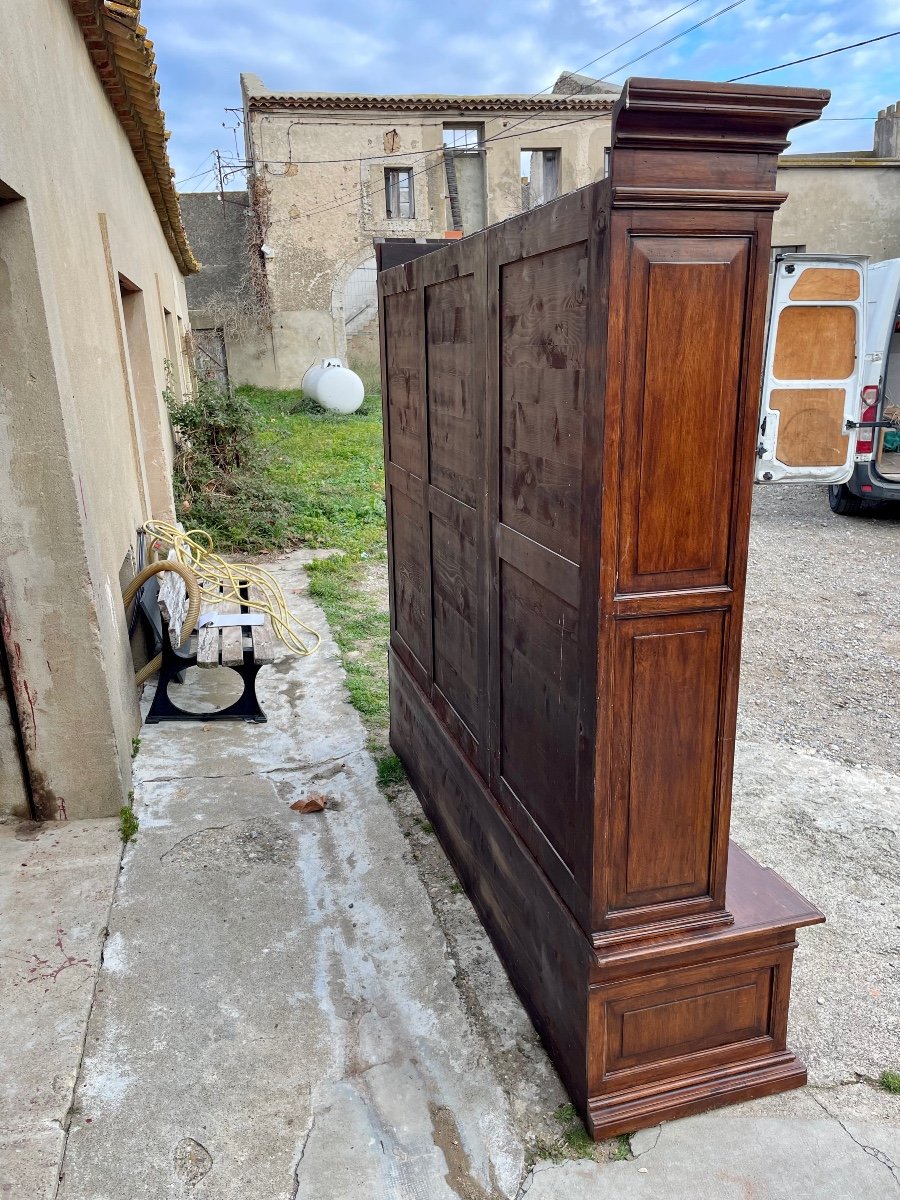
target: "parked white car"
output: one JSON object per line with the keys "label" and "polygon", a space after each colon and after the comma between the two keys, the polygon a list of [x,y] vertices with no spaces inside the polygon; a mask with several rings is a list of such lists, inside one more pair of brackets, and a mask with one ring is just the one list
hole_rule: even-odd
{"label": "parked white car", "polygon": [[832,510],[845,516],[858,512],[866,500],[900,500],[900,259],[871,264],[865,256],[786,254],[776,258],[764,365],[756,482],[806,481],[827,484]]}

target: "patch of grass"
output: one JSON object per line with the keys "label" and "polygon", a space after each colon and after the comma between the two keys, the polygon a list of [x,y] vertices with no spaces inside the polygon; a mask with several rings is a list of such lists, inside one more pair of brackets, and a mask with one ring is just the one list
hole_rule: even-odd
{"label": "patch of grass", "polygon": [[619,1161],[628,1159],[632,1157],[632,1152],[630,1139],[630,1135],[626,1134],[617,1135],[615,1148],[611,1156],[612,1161]]}
{"label": "patch of grass", "polygon": [[564,1126],[562,1136],[564,1142],[572,1157],[592,1158],[594,1154],[595,1143],[583,1126],[577,1112],[572,1104],[564,1104],[555,1112],[556,1119]]}
{"label": "patch of grass", "polygon": [[141,744],[141,738],[138,736],[133,736],[131,744],[131,756],[133,761],[135,759],[139,751]]}
{"label": "patch of grass", "polygon": [[139,821],[131,806],[133,803],[133,792],[128,794],[130,803],[121,807],[119,815],[120,821],[120,831],[123,843],[127,845],[131,841],[135,838],[139,828]]}
{"label": "patch of grass", "polygon": [[[219,480],[236,470],[253,470],[262,490],[269,498],[266,521],[258,522],[252,495],[246,515],[210,510],[204,487],[193,487],[190,510],[181,514],[186,522],[207,529],[220,549],[254,552],[300,545],[340,552],[309,564],[310,596],[323,608],[342,657],[348,693],[373,737],[376,756],[385,750],[388,713],[387,647],[390,620],[378,598],[366,590],[366,567],[387,558],[381,408],[379,395],[370,394],[356,413],[343,416],[325,411],[298,391],[279,391],[247,387],[239,389],[227,403],[221,396],[205,397],[203,412],[172,410],[190,441],[208,439],[209,428],[215,428],[212,451],[198,463],[205,471],[208,457],[221,456]],[[238,446],[238,461],[227,451],[229,427]],[[227,487],[215,483],[210,497]],[[185,464],[186,479],[192,465]]]}
{"label": "patch of grass", "polygon": [[900,1072],[889,1070],[884,1070],[879,1077],[879,1086],[884,1090],[893,1094],[900,1094]]}
{"label": "patch of grass", "polygon": [[342,415],[327,412],[297,391],[276,391],[242,387],[237,395],[256,412],[258,441],[268,452],[267,477],[278,487],[289,508],[286,526],[294,540],[308,546],[343,550],[349,557],[357,559],[385,554],[385,512],[381,409],[378,395],[368,396],[356,414]]}
{"label": "patch of grass", "polygon": [[450,890],[452,894],[461,894],[463,891],[463,887],[459,880],[454,879],[450,884]]}
{"label": "patch of grass", "polygon": [[401,761],[396,754],[386,754],[377,760],[377,776],[379,786],[383,788],[393,787],[404,783],[406,779],[406,774]]}

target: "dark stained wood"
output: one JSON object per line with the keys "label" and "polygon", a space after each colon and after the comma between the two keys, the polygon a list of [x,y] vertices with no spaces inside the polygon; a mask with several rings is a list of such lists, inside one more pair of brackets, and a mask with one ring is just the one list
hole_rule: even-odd
{"label": "dark stained wood", "polygon": [[742,355],[742,330],[749,255],[747,238],[691,238],[678,235],[635,238],[630,243],[630,311],[645,315],[629,325],[626,347],[626,379],[623,481],[619,591],[626,592],[716,585],[726,582],[737,395]]}
{"label": "dark stained wood", "polygon": [[632,79],[615,111],[611,178],[379,275],[391,592],[391,738],[455,867],[595,1137],[801,1084],[806,1071],[785,1045],[795,929],[822,919],[816,908],[729,843],[736,703],[767,276],[777,157],[792,127],[819,115],[826,92]]}

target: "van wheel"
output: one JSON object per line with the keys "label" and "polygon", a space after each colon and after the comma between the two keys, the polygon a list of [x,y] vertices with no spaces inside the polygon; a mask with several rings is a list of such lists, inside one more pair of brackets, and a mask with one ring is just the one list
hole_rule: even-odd
{"label": "van wheel", "polygon": [[829,485],[828,490],[829,504],[832,511],[839,515],[855,516],[859,514],[863,506],[863,499],[851,492],[844,483],[840,485]]}

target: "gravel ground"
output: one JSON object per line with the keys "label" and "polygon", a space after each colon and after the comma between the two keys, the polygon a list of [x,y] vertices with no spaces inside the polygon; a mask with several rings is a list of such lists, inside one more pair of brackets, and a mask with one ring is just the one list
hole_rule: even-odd
{"label": "gravel ground", "polygon": [[900,773],[900,506],[874,508],[855,518],[835,516],[828,505],[826,488],[809,485],[776,485],[755,488],[743,642],[738,737],[755,741],[777,740],[829,759]]}

